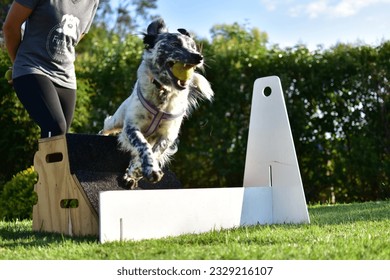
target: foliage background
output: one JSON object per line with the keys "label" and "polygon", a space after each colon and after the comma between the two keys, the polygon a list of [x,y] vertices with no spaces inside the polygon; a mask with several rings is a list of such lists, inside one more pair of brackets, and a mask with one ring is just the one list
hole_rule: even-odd
{"label": "foliage background", "polygon": [[[186,187],[221,187],[242,185],[253,83],[259,77],[277,75],[281,79],[307,201],[311,203],[322,202],[343,202],[381,200],[390,198],[390,153],[390,102],[389,97],[390,42],[383,42],[378,46],[337,44],[333,48],[310,51],[304,44],[282,49],[278,45],[268,46],[267,34],[258,29],[236,23],[232,25],[215,25],[211,31],[211,40],[196,38],[206,58],[204,74],[211,83],[215,93],[214,103],[203,103],[182,126],[179,149],[170,166]],[[130,93],[136,79],[136,70],[141,60],[143,45],[137,23],[154,17],[151,13],[156,1],[123,1],[122,9],[112,10],[108,1],[102,1],[94,27],[79,45],[76,65],[78,80],[78,97],[72,133],[96,133],[101,129],[104,118],[113,112]],[[4,194],[4,185],[17,173],[31,166],[39,135],[39,129],[29,118],[12,89],[5,81],[0,81],[0,151],[2,159],[0,163],[0,196]],[[5,49],[0,47],[0,73],[4,73],[10,65]],[[4,17],[5,6],[8,1],[1,0],[0,16]],[[107,26],[107,18],[111,18],[112,26]],[[127,9],[127,5],[132,5],[133,9]]]}

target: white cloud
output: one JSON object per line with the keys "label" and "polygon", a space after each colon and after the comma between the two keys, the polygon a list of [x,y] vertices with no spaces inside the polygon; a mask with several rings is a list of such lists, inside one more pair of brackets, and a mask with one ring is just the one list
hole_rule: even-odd
{"label": "white cloud", "polygon": [[319,16],[320,14],[327,13],[329,9],[328,2],[327,0],[318,0],[320,1],[315,1],[310,3],[305,7],[305,11],[309,16],[311,18],[315,18]]}
{"label": "white cloud", "polygon": [[276,9],[277,5],[277,1],[269,0],[261,0],[261,2],[265,7],[268,11],[274,11]]}
{"label": "white cloud", "polygon": [[337,17],[347,17],[355,15],[364,10],[364,9],[377,4],[390,4],[390,0],[340,0],[336,1],[324,0],[317,0],[313,1],[309,1],[304,4],[298,4],[298,1],[294,1],[297,2],[289,7],[289,15],[295,17],[303,14],[307,15],[311,18],[316,18],[320,16]]}
{"label": "white cloud", "polygon": [[280,8],[280,7],[284,8],[283,7],[289,6],[292,4],[296,4],[294,3],[300,0],[260,0],[260,3],[265,7],[267,11],[274,11]]}
{"label": "white cloud", "polygon": [[346,17],[354,15],[358,13],[365,8],[373,5],[383,3],[381,4],[390,3],[390,1],[388,0],[343,0],[338,3],[338,4],[331,8],[333,11],[335,16],[344,17]]}

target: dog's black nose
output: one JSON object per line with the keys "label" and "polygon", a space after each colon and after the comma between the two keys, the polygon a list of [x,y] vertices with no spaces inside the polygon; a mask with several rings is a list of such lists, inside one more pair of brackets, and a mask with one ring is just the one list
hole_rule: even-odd
{"label": "dog's black nose", "polygon": [[198,64],[202,62],[204,58],[203,55],[199,54],[194,54],[193,56],[194,62],[195,60],[197,65]]}

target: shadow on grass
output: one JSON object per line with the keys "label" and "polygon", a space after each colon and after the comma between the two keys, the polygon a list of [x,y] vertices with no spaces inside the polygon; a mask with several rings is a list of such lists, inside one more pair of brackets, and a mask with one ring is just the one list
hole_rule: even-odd
{"label": "shadow on grass", "polygon": [[311,223],[320,225],[331,224],[343,224],[356,222],[361,221],[381,221],[390,219],[390,199],[389,201],[371,202],[360,203],[344,204],[339,204],[326,206],[322,205],[309,207],[309,211],[311,218]]}
{"label": "shadow on grass", "polygon": [[0,246],[4,248],[12,248],[21,246],[26,247],[33,247],[40,246],[44,247],[53,244],[58,244],[63,243],[67,241],[74,243],[95,243],[99,240],[95,236],[75,237],[68,236],[61,234],[57,233],[37,232],[32,231],[31,221],[17,221],[13,222],[0,222]]}

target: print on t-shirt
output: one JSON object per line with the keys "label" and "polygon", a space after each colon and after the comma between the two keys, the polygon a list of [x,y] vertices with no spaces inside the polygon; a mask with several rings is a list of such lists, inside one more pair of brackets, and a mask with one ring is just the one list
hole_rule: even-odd
{"label": "print on t-shirt", "polygon": [[74,46],[76,43],[78,38],[77,33],[78,26],[80,22],[78,18],[72,15],[67,14],[62,17],[62,21],[51,29],[47,38],[46,48],[51,58],[55,61],[61,63],[74,61]]}

